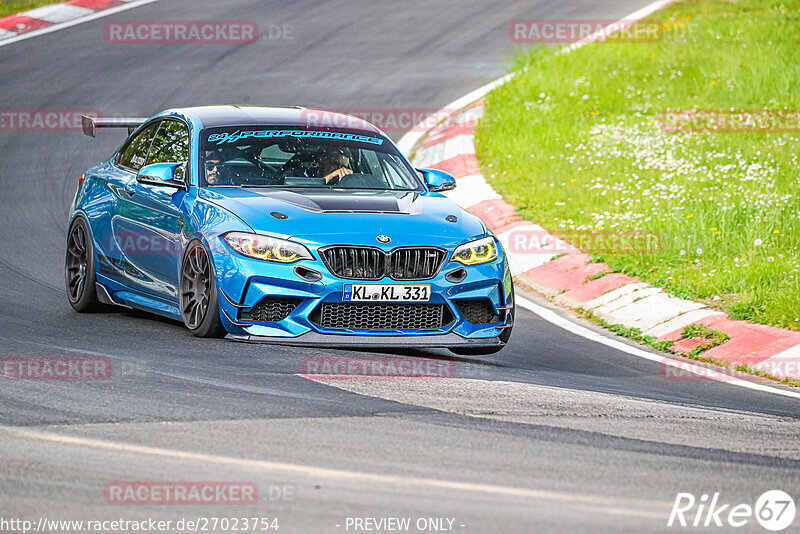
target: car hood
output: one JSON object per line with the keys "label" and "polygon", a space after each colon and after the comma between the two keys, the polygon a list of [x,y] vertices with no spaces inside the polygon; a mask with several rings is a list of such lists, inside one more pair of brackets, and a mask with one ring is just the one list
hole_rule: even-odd
{"label": "car hood", "polygon": [[[277,189],[201,188],[200,197],[235,214],[256,231],[265,234],[291,236],[308,243],[366,244],[391,248],[399,246],[425,244],[444,246],[459,244],[471,238],[481,237],[487,231],[479,219],[439,193],[426,192],[305,190],[301,192]],[[378,235],[390,237],[390,243],[382,246],[376,239]],[[455,222],[448,221],[447,216],[455,216]]]}

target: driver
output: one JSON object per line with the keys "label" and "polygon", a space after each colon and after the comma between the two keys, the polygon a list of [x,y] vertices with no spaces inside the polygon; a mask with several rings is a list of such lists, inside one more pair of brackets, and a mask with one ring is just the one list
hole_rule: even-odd
{"label": "driver", "polygon": [[342,149],[330,149],[319,156],[319,173],[325,180],[326,184],[336,184],[346,176],[354,173],[349,167],[350,161],[349,157]]}
{"label": "driver", "polygon": [[220,153],[216,151],[207,151],[205,158],[206,180],[209,185],[221,185],[222,182],[220,173],[221,169],[222,161]]}

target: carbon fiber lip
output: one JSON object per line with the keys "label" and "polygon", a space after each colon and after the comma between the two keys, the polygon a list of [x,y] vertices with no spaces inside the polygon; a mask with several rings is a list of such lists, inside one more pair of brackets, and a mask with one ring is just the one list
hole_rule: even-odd
{"label": "carbon fiber lip", "polygon": [[289,338],[285,337],[257,336],[242,334],[227,334],[226,339],[241,342],[276,344],[298,346],[328,346],[365,348],[398,347],[437,348],[464,347],[497,347],[505,344],[495,337],[482,339],[469,339],[453,334],[423,336],[393,335],[367,336],[320,334],[312,331],[299,336]]}

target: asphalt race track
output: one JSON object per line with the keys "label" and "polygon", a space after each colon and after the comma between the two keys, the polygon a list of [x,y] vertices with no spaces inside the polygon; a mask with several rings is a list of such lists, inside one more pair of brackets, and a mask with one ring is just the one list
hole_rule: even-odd
{"label": "asphalt race track", "polygon": [[[457,378],[437,380],[312,380],[298,376],[304,356],[348,354],[339,350],[254,345],[193,338],[182,325],[134,311],[78,316],[69,306],[63,286],[67,211],[83,169],[107,156],[124,140],[121,132],[102,132],[94,141],[78,133],[0,133],[0,356],[107,356],[113,363],[113,377],[102,381],[0,381],[0,514],[4,517],[95,520],[118,518],[277,517],[283,532],[354,532],[347,518],[451,518],[454,532],[663,532],[677,493],[719,493],[723,502],[752,504],[763,491],[779,488],[796,496],[800,485],[800,400],[718,382],[664,380],[657,364],[576,336],[520,308],[510,346],[495,356],[455,361]],[[110,16],[112,20],[249,20],[293,27],[292,39],[263,39],[248,45],[108,44],[103,37],[103,18],[0,48],[0,109],[93,108],[105,114],[148,116],[167,107],[220,103],[317,106],[328,108],[438,108],[502,74],[513,49],[507,30],[511,19],[620,18],[645,5],[642,0],[367,2],[350,1],[164,0]],[[253,481],[261,488],[259,504],[242,506],[113,506],[105,503],[102,490],[110,481],[170,481]],[[444,357],[447,351],[411,352],[411,356]],[[740,531],[763,531],[753,521]]]}

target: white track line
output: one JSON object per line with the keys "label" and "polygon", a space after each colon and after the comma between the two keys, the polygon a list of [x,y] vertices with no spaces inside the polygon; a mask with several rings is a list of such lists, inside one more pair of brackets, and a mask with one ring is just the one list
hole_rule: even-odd
{"label": "white track line", "polygon": [[55,24],[47,27],[21,34],[17,36],[0,40],[0,47],[49,33],[108,16],[117,13],[158,1],[159,0],[135,0],[125,4],[99,11],[89,15],[61,23]]}
{"label": "white track line", "polygon": [[[445,480],[359,472],[264,460],[231,457],[122,443],[97,439],[63,435],[5,426],[0,426],[0,431],[21,438],[110,451],[162,457],[185,461],[190,461],[278,473],[344,482],[371,483],[386,485],[490,494],[497,496],[560,501],[575,504],[598,506],[600,512],[604,511],[603,507],[613,507],[607,511],[613,515],[657,518],[666,517],[666,511],[672,502],[641,499],[631,499],[503,486]],[[663,513],[641,511],[642,507],[664,509]],[[632,508],[618,508],[628,505]]]}
{"label": "white track line", "polygon": [[569,53],[595,41],[603,38],[610,34],[609,28],[613,27],[617,27],[621,29],[626,28],[632,22],[643,18],[665,7],[676,0],[658,0],[630,14],[617,22],[606,27],[585,38],[578,42],[574,42],[567,47],[561,50],[560,53]]}
{"label": "white track line", "polygon": [[543,319],[571,333],[607,346],[620,351],[661,364],[672,366],[683,372],[691,372],[705,378],[757,391],[775,394],[800,400],[800,393],[788,390],[776,388],[747,380],[728,376],[716,377],[706,368],[683,361],[674,359],[666,355],[658,355],[632,346],[587,328],[561,316],[549,309],[534,303],[516,294],[515,299],[517,304],[539,316]]}

